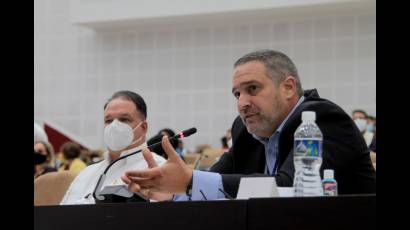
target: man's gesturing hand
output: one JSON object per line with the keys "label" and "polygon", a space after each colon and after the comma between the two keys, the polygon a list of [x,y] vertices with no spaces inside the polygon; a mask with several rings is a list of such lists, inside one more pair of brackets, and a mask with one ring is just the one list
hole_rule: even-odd
{"label": "man's gesturing hand", "polygon": [[162,146],[168,157],[167,162],[158,167],[153,158],[151,153],[148,149],[144,149],[142,153],[150,169],[129,171],[122,176],[122,180],[129,185],[129,190],[135,192],[141,192],[154,200],[157,194],[162,195],[166,194],[169,196],[174,193],[185,193],[187,187],[192,177],[193,170],[187,167],[183,160],[179,157],[170,143],[168,137],[165,135],[162,139]]}

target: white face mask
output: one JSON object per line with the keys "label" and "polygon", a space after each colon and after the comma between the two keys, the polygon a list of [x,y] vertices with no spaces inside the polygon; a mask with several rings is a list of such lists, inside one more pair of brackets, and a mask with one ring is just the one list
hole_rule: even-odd
{"label": "white face mask", "polygon": [[374,132],[374,125],[372,124],[368,124],[367,126],[367,130],[370,132]]}
{"label": "white face mask", "polygon": [[142,136],[133,142],[134,134],[134,130],[138,128],[142,123],[142,121],[133,129],[129,125],[119,121],[116,119],[104,128],[104,141],[106,145],[110,150],[115,151],[119,151],[124,149],[140,140]]}
{"label": "white face mask", "polygon": [[364,119],[355,119],[354,121],[360,131],[360,132],[364,132],[366,130],[367,126],[367,121]]}

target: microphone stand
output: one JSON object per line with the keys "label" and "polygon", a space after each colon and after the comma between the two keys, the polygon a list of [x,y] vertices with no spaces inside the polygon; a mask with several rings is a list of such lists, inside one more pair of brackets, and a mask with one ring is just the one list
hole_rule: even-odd
{"label": "microphone stand", "polygon": [[[99,192],[106,178],[106,175],[109,169],[117,162],[132,155],[135,155],[143,150],[137,150],[137,151],[127,154],[116,159],[110,163],[104,171],[99,178],[95,188],[93,192],[93,196],[96,203],[122,202],[149,202],[149,199],[145,198],[142,194],[137,193],[133,193],[132,197],[125,197],[114,194],[100,195]],[[185,130],[174,136],[168,140],[182,139],[196,133],[197,129],[192,127],[191,129]],[[161,141],[158,142],[147,147],[150,150],[160,145]]]}

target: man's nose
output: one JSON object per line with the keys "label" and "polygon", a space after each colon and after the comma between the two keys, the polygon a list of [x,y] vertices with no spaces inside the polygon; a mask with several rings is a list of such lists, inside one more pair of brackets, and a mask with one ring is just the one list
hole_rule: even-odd
{"label": "man's nose", "polygon": [[238,99],[237,102],[237,107],[239,112],[247,107],[249,107],[251,103],[250,104],[250,99],[248,95],[244,94],[241,94]]}

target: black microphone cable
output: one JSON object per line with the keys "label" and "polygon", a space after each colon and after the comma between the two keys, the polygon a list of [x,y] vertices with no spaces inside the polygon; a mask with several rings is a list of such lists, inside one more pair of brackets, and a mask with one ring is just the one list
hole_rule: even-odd
{"label": "black microphone cable", "polygon": [[228,193],[223,190],[224,189],[219,188],[218,190],[224,194],[226,198],[231,200],[236,199],[234,198],[228,194]]}
{"label": "black microphone cable", "polygon": [[207,201],[208,200],[206,196],[204,194],[202,190],[199,190],[205,201]]}

